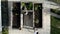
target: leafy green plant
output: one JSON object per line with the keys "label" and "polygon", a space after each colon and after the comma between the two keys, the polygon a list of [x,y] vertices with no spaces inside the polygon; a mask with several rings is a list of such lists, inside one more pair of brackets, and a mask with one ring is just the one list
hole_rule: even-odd
{"label": "leafy green plant", "polygon": [[34,6],[34,10],[38,10],[42,9],[42,6],[38,4],[37,4],[35,5]]}
{"label": "leafy green plant", "polygon": [[8,28],[5,28],[5,26],[2,30],[2,34],[8,34]]}
{"label": "leafy green plant", "polygon": [[51,34],[60,34],[60,28],[58,28],[60,25],[60,19],[53,16],[51,16]]}
{"label": "leafy green plant", "polygon": [[27,4],[26,6],[28,10],[32,10],[33,9],[33,5],[32,2],[29,2],[27,7]]}
{"label": "leafy green plant", "polygon": [[22,4],[22,10],[24,10],[26,6],[27,10],[32,10],[33,9],[33,5],[32,2],[27,3],[23,2],[22,2],[21,6]]}
{"label": "leafy green plant", "polygon": [[22,6],[22,10],[24,10],[25,6],[25,3],[23,1],[21,5]]}
{"label": "leafy green plant", "polygon": [[51,12],[55,13],[59,15],[60,15],[60,10],[55,9],[51,9]]}

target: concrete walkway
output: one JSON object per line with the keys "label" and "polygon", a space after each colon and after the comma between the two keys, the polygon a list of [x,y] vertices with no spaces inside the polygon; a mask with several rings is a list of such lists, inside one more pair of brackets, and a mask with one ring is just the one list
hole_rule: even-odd
{"label": "concrete walkway", "polygon": [[1,34],[2,34],[1,30],[0,33]]}
{"label": "concrete walkway", "polygon": [[9,34],[34,34],[34,30],[28,29],[23,28],[22,30],[16,29],[9,29]]}

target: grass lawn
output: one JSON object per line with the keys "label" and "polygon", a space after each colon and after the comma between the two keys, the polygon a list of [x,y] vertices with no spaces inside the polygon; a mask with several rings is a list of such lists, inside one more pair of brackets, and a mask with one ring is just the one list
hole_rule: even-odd
{"label": "grass lawn", "polygon": [[55,17],[51,16],[51,34],[60,34],[60,28],[57,27],[60,27],[60,19]]}

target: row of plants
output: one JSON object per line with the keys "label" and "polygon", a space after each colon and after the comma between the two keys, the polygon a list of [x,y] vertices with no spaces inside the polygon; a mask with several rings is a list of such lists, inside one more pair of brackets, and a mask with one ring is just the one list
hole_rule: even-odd
{"label": "row of plants", "polygon": [[60,34],[60,27],[59,29],[60,25],[60,19],[53,16],[51,16],[51,34]]}
{"label": "row of plants", "polygon": [[51,12],[55,13],[59,15],[60,15],[60,10],[55,9],[51,9]]}
{"label": "row of plants", "polygon": [[2,34],[8,34],[8,28],[7,27],[3,27],[2,30]]}
{"label": "row of plants", "polygon": [[23,11],[26,7],[27,9],[28,10],[32,10],[33,8],[33,3],[31,2],[28,3],[22,2],[21,6],[22,4],[22,9]]}
{"label": "row of plants", "polygon": [[60,28],[55,27],[51,25],[51,34],[60,34]]}
{"label": "row of plants", "polygon": [[34,4],[34,7],[32,2],[27,2],[29,3],[22,2],[21,6],[22,4],[22,9],[23,11],[26,7],[28,11],[29,10],[33,10],[33,6],[35,10],[42,9],[42,5],[37,3],[38,4]]}

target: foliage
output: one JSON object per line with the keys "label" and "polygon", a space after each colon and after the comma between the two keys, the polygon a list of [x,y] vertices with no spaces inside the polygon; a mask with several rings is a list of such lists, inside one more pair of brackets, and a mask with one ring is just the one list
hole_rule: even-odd
{"label": "foliage", "polygon": [[54,2],[59,3],[60,3],[60,0],[54,0]]}
{"label": "foliage", "polygon": [[55,17],[51,16],[51,34],[60,34],[60,28],[57,27],[60,27],[60,19]]}
{"label": "foliage", "polygon": [[22,9],[24,10],[26,6],[27,10],[32,10],[33,9],[33,5],[32,2],[27,3],[23,2],[22,3]]}
{"label": "foliage", "polygon": [[51,26],[51,34],[60,34],[60,28],[54,27],[55,26]]}
{"label": "foliage", "polygon": [[5,28],[5,26],[2,30],[2,34],[8,34],[8,28]]}
{"label": "foliage", "polygon": [[51,12],[55,13],[59,15],[60,15],[60,10],[55,9],[51,9]]}
{"label": "foliage", "polygon": [[36,10],[43,9],[41,7],[43,6],[40,5],[35,5],[34,8]]}
{"label": "foliage", "polygon": [[60,4],[60,0],[50,0],[48,1],[52,1],[56,3]]}

